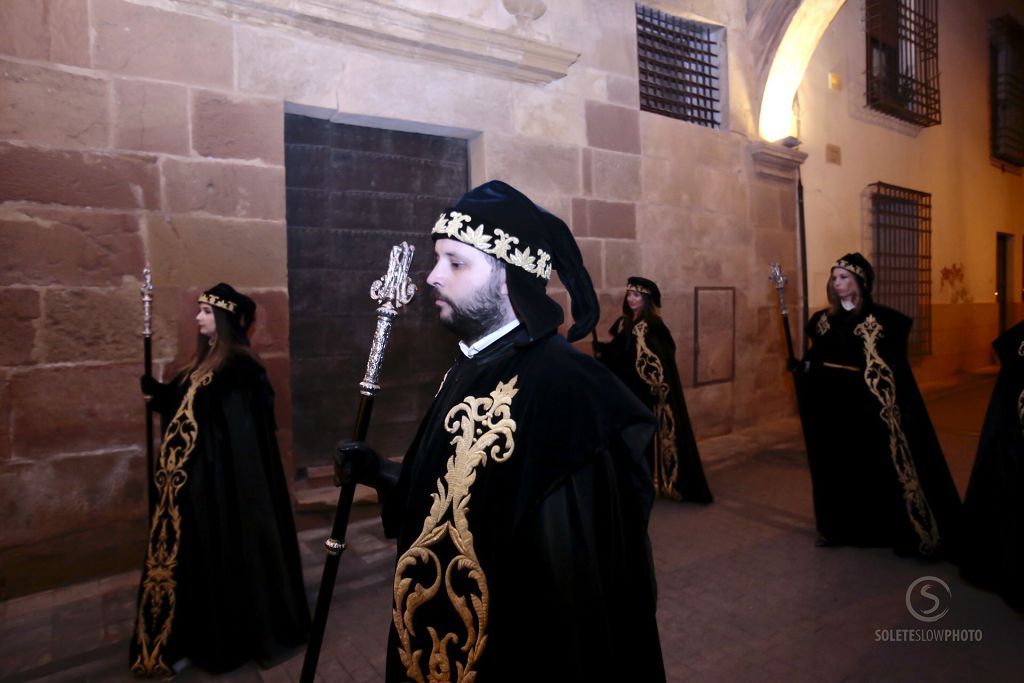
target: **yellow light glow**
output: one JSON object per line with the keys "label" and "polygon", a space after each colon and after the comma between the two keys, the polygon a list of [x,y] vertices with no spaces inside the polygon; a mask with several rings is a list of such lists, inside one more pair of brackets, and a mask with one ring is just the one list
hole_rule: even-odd
{"label": "yellow light glow", "polygon": [[825,31],[840,9],[845,4],[845,0],[804,0],[795,13],[777,50],[771,66],[762,99],[759,121],[759,132],[762,138],[771,143],[796,134],[796,124],[793,112],[793,100],[811,57]]}

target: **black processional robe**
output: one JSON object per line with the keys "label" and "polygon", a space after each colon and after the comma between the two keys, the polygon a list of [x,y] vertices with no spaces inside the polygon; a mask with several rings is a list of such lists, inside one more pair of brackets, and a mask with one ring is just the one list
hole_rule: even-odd
{"label": "black processional robe", "polygon": [[658,432],[647,453],[657,495],[670,498],[707,504],[714,500],[706,480],[692,426],[688,414],[675,358],[676,347],[670,332],[659,316],[652,317],[631,324],[622,317],[608,330],[613,338],[611,342],[598,344],[598,356],[654,414],[658,420]]}
{"label": "black processional robe", "polygon": [[961,561],[961,572],[965,578],[980,586],[1000,593],[1013,608],[1024,611],[1024,321],[1003,333],[993,344],[1000,361],[1001,367],[988,407],[965,500],[964,511],[965,523],[964,546]]}
{"label": "black processional robe", "polygon": [[153,478],[157,496],[151,515],[149,542],[140,586],[136,624],[131,645],[130,666],[136,675],[165,676],[182,657],[212,673],[226,672],[254,659],[269,662],[307,639],[310,620],[291,505],[277,443],[273,408],[274,394],[263,367],[251,357],[237,354],[217,372],[162,386],[153,399],[153,408],[163,415],[164,435]]}
{"label": "black processional robe", "polygon": [[471,359],[460,356],[447,373],[407,455],[397,487],[385,496],[382,515],[387,533],[398,538],[392,625],[387,655],[387,681],[394,681],[661,681],[665,678],[655,616],[656,592],[647,525],[652,500],[650,475],[642,456],[654,430],[652,415],[594,360],[574,350],[563,337],[553,333],[532,342],[519,327]]}
{"label": "black processional robe", "polygon": [[807,370],[797,377],[798,395],[812,481],[817,530],[827,544],[892,547],[897,553],[950,558],[955,553],[960,521],[960,499],[909,364],[907,349],[912,319],[882,305],[867,304],[858,312],[841,310],[833,316],[823,309],[812,316],[805,331],[812,345],[805,357]]}

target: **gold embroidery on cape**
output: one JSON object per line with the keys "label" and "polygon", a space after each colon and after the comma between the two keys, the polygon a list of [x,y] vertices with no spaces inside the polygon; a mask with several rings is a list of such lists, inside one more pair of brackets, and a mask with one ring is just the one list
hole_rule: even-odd
{"label": "gold embroidery on cape", "polygon": [[1024,426],[1024,391],[1022,391],[1018,398],[1017,406],[1018,408],[1018,415],[1020,423]]}
{"label": "gold embroidery on cape", "polygon": [[830,326],[827,314],[823,313],[820,317],[817,323],[816,329],[819,336],[824,336],[830,330]]}
{"label": "gold embroidery on cape", "polygon": [[[517,393],[515,376],[507,383],[499,383],[489,396],[480,398],[469,396],[449,411],[444,421],[446,431],[455,435],[450,443],[455,446],[454,454],[448,458],[444,478],[437,481],[437,492],[430,495],[433,502],[420,534],[398,560],[393,587],[394,599],[393,622],[400,641],[398,652],[409,678],[418,683],[456,681],[470,683],[476,679],[475,667],[486,646],[489,602],[487,579],[476,555],[468,517],[472,486],[476,479],[476,470],[490,460],[501,464],[513,454],[516,423],[511,417],[511,401]],[[460,633],[439,635],[434,627],[427,627],[432,644],[425,673],[422,668],[423,649],[413,650],[415,633],[414,619],[418,609],[439,594],[442,572],[448,601],[461,619],[465,628],[464,641],[460,642]],[[442,571],[440,559],[432,547],[447,539],[458,553]],[[406,574],[417,567],[433,570],[433,582],[427,587]],[[464,661],[451,662],[449,653],[456,647],[465,657]],[[456,583],[472,586],[461,594]]]}
{"label": "gold embroidery on cape", "polygon": [[210,371],[200,376],[190,376],[190,385],[164,436],[153,480],[159,497],[152,516],[141,595],[139,600],[135,638],[140,652],[131,666],[132,673],[144,676],[170,676],[172,672],[168,663],[164,660],[162,650],[169,639],[176,606],[176,586],[175,573],[180,542],[181,517],[176,498],[188,478],[184,469],[198,437],[198,428],[193,411],[194,398],[199,388],[209,385],[213,376]]}
{"label": "gold embroidery on cape", "polygon": [[658,356],[651,351],[646,342],[647,322],[641,321],[634,326],[632,332],[636,340],[636,352],[635,367],[638,374],[650,387],[656,399],[655,412],[659,426],[654,451],[653,481],[656,493],[662,496],[679,499],[680,495],[675,488],[678,478],[678,454],[676,446],[676,432],[675,419],[668,401],[669,388],[664,379],[664,369]]}
{"label": "gold embroidery on cape", "polygon": [[886,364],[877,351],[876,342],[883,334],[883,329],[873,315],[868,315],[864,321],[855,327],[854,333],[863,339],[866,362],[864,373],[865,382],[882,407],[879,414],[889,430],[890,454],[901,485],[908,516],[920,540],[919,549],[924,556],[936,552],[940,540],[935,519],[921,488],[907,439],[902,429],[900,409],[896,402],[896,389],[894,376],[890,367]]}
{"label": "gold embroidery on cape", "polygon": [[435,390],[434,398],[436,398],[440,393],[444,386],[451,369],[451,366],[445,373],[436,391]]}
{"label": "gold embroidery on cape", "polygon": [[[1024,425],[1024,391],[1022,391],[1018,398],[1017,404],[1019,421]],[[1018,348],[1018,355],[1024,357],[1024,341],[1022,341]]]}

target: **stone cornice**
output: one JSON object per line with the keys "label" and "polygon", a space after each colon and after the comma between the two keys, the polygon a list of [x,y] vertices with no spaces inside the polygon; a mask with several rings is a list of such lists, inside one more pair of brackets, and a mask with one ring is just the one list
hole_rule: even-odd
{"label": "stone cornice", "polygon": [[751,143],[748,147],[753,161],[755,173],[760,177],[773,180],[791,182],[797,179],[797,171],[807,157],[806,153],[775,144],[760,141]]}
{"label": "stone cornice", "polygon": [[533,39],[439,15],[420,12],[367,0],[133,0],[140,4],[183,10],[189,13],[223,17],[256,26],[288,28],[333,41],[417,59],[426,59],[462,69],[523,82],[546,83],[562,78],[580,54]]}

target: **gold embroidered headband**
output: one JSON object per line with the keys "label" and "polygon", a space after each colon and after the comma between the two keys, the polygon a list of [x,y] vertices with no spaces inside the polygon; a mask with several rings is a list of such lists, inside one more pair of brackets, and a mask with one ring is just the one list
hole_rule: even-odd
{"label": "gold embroidered headband", "polygon": [[640,285],[629,283],[631,284],[627,284],[626,289],[628,291],[634,291],[648,296],[652,295],[652,291],[648,288],[644,287]]}
{"label": "gold embroidered headband", "polygon": [[645,294],[649,296],[654,293],[648,289],[640,285],[633,285],[632,283],[626,286],[626,292],[638,292],[641,294]]}
{"label": "gold embroidered headband", "polygon": [[465,225],[476,221],[471,216],[455,211],[442,213],[432,229],[432,233],[455,239],[545,280],[550,280],[552,268],[550,255],[540,248],[536,248],[536,255],[532,254],[530,246],[523,249],[513,248],[520,242],[519,238],[514,236],[499,228],[490,228],[481,222],[474,228]]}
{"label": "gold embroidered headband", "polygon": [[853,273],[860,277],[861,279],[866,281],[866,274],[862,268],[850,263],[847,261],[840,259],[831,267],[836,268],[836,267],[844,269]]}
{"label": "gold embroidered headband", "polygon": [[213,294],[203,293],[198,298],[198,302],[208,304],[212,306],[220,308],[234,314],[237,308],[236,303],[228,301]]}

